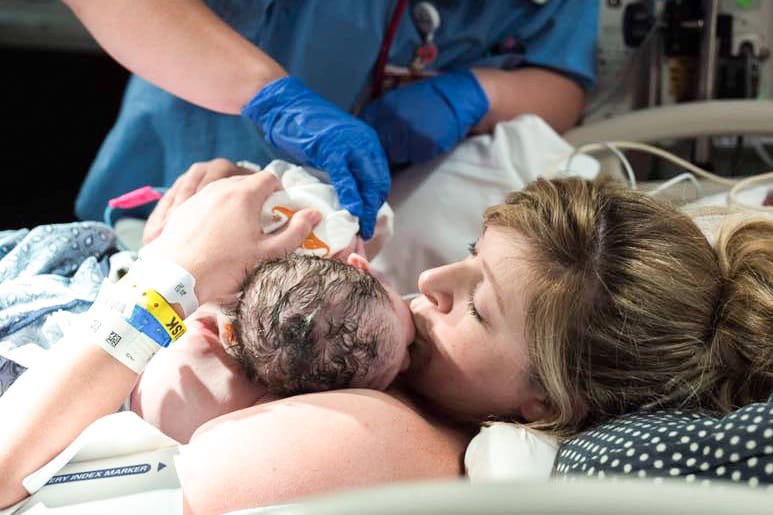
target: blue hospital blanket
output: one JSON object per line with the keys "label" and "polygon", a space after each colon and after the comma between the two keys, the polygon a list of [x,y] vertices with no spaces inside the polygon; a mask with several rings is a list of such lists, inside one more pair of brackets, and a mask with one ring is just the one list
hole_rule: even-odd
{"label": "blue hospital blanket", "polygon": [[[78,222],[67,224],[44,225],[31,229],[0,231],[0,354],[27,343],[35,343],[46,349],[61,338],[62,331],[55,319],[55,314],[83,312],[91,305],[103,280],[107,277],[109,266],[108,258],[116,249],[116,235],[107,225],[94,222]],[[24,369],[11,361],[0,357],[0,396]]]}

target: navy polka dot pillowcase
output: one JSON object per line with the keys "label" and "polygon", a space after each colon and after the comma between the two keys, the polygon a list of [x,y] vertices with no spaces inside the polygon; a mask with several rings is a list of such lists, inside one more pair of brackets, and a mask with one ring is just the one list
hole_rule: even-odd
{"label": "navy polka dot pillowcase", "polygon": [[664,478],[681,478],[688,482],[711,484],[718,481],[729,481],[773,490],[773,395],[767,402],[750,404],[720,419],[677,411],[640,412],[617,418],[566,442],[559,450],[555,473],[559,476],[576,474],[601,478],[619,475],[653,479],[658,482]]}

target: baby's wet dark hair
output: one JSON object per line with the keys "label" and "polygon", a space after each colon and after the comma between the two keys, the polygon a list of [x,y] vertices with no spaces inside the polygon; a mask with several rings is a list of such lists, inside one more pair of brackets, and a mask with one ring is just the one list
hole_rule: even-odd
{"label": "baby's wet dark hair", "polygon": [[385,321],[392,307],[387,291],[374,277],[352,266],[337,260],[295,254],[259,264],[243,285],[242,294],[232,313],[235,344],[225,348],[238,362],[248,377],[263,384],[274,394],[287,395],[351,387],[365,387],[370,374],[382,364],[391,330]]}

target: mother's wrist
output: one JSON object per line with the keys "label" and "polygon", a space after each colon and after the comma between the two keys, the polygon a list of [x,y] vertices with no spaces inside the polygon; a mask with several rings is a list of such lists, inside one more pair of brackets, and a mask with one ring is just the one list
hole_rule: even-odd
{"label": "mother's wrist", "polygon": [[140,287],[140,283],[128,274],[116,283],[109,280],[104,281],[94,302],[85,315],[84,326],[92,335],[91,341],[134,372],[139,374],[158,350],[167,347],[182,336],[186,331],[182,315],[172,307],[157,290],[147,287]]}
{"label": "mother's wrist", "polygon": [[197,281],[195,276],[183,265],[152,252],[148,252],[144,249],[139,252],[139,258],[132,266],[121,282],[132,282],[138,289],[146,289],[150,288],[158,292],[172,307],[181,311],[180,315],[185,318],[191,315],[199,306],[199,296],[197,290]]}

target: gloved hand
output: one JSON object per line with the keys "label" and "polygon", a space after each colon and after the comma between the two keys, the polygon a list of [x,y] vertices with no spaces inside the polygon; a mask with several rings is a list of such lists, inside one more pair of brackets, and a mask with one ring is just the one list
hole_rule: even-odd
{"label": "gloved hand", "polygon": [[485,93],[473,73],[467,70],[446,73],[393,90],[368,105],[361,114],[361,118],[375,129],[387,154],[390,164],[395,165],[426,162],[441,153],[449,150],[467,134],[489,111],[489,103]]}
{"label": "gloved hand", "polygon": [[391,183],[388,165],[377,135],[371,127],[340,109],[305,87],[297,78],[286,77],[272,82],[262,88],[242,110],[242,115],[252,120],[262,131],[267,142],[290,156],[301,164],[309,165],[328,173],[338,195],[341,206],[359,219],[361,235],[367,240],[373,236],[377,212],[387,197]]}

